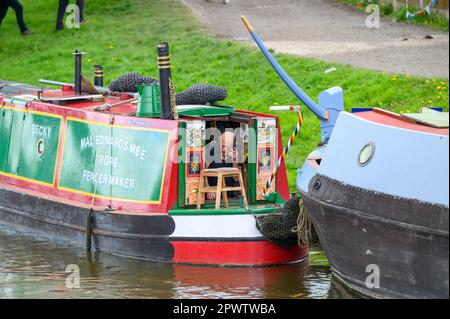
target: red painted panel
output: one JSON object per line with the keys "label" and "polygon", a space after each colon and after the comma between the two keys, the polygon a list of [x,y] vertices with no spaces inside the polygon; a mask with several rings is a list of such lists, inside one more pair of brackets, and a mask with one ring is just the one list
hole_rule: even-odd
{"label": "red painted panel", "polygon": [[271,265],[297,261],[306,257],[308,253],[308,249],[299,246],[295,246],[291,248],[283,248],[266,241],[242,242],[208,242],[186,241],[172,241],[175,251],[173,262],[200,264],[229,265],[244,265],[248,266],[255,265]]}

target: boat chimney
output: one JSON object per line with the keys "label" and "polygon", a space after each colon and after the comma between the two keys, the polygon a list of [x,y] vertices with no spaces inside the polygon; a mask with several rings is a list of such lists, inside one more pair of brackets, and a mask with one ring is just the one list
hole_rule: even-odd
{"label": "boat chimney", "polygon": [[175,93],[171,91],[171,70],[170,61],[169,46],[167,42],[162,42],[164,43],[159,44],[157,48],[158,59],[159,79],[160,88],[161,108],[161,119],[173,119],[173,116],[171,108],[171,94]]}
{"label": "boat chimney", "polygon": [[80,95],[81,95],[81,84],[82,56],[82,52],[78,50],[76,50],[74,54],[75,62],[75,94]]}
{"label": "boat chimney", "polygon": [[94,85],[99,87],[103,87],[104,82],[103,81],[103,74],[104,76],[103,66],[101,65],[95,65],[94,68]]}

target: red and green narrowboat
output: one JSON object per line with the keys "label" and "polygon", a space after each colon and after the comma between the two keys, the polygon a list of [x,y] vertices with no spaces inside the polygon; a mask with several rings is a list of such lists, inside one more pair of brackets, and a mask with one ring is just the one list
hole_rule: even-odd
{"label": "red and green narrowboat", "polygon": [[[290,197],[284,164],[280,167],[270,192],[275,196],[262,196],[262,190],[271,174],[275,160],[283,150],[278,117],[235,109],[229,106],[211,105],[185,105],[176,107],[177,119],[172,117],[170,96],[166,94],[171,85],[168,52],[159,55],[161,98],[161,115],[140,116],[135,94],[109,92],[98,94],[83,93],[80,89],[81,77],[81,55],[76,54],[75,85],[61,84],[61,88],[51,89],[0,80],[0,223],[8,224],[18,230],[31,231],[47,238],[114,254],[157,261],[194,264],[255,266],[297,262],[307,258],[307,248],[299,246],[284,248],[267,241],[257,229],[255,216],[272,213]],[[196,209],[200,172],[205,168],[204,161],[208,137],[201,133],[209,126],[221,128],[240,128],[257,132],[256,137],[243,140],[247,157],[252,158],[241,165],[248,202],[246,208],[239,199],[230,199],[229,207],[216,209],[213,201],[207,201],[200,209]],[[263,138],[268,126],[275,129],[275,139]]]}

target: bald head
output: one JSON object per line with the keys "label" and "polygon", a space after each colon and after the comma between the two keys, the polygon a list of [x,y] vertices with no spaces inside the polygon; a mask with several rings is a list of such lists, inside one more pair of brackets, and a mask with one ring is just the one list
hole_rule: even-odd
{"label": "bald head", "polygon": [[233,132],[227,131],[223,133],[221,137],[222,148],[222,152],[223,158],[226,158],[228,155],[230,151],[234,149],[234,142],[236,138],[236,136]]}

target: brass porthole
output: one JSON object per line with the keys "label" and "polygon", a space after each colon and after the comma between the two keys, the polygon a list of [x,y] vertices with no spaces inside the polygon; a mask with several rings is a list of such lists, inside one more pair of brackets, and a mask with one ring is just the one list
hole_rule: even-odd
{"label": "brass porthole", "polygon": [[39,158],[42,158],[45,152],[45,143],[44,139],[40,138],[42,139],[39,139],[36,146],[37,150],[37,154]]}
{"label": "brass porthole", "polygon": [[358,160],[358,164],[363,167],[367,165],[372,159],[375,153],[375,145],[373,142],[369,142],[362,148],[359,154]]}

